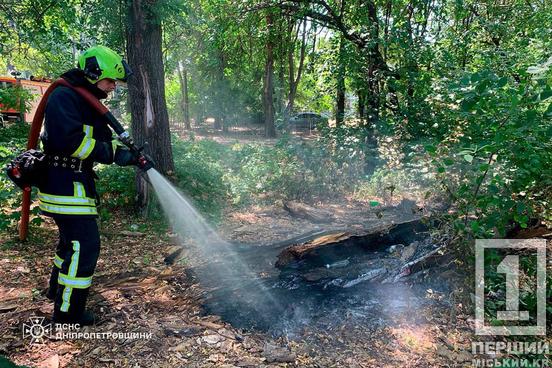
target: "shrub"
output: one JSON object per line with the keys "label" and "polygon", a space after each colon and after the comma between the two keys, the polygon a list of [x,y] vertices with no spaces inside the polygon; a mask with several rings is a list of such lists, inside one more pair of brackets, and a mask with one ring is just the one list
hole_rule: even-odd
{"label": "shrub", "polygon": [[136,195],[135,174],[135,170],[130,167],[123,168],[116,165],[98,165],[97,171],[99,178],[96,186],[100,201],[100,205],[99,209],[101,218],[105,220],[109,219],[111,211],[118,209],[128,210],[133,207]]}
{"label": "shrub", "polygon": [[518,82],[506,76],[500,77],[488,70],[467,75],[458,82],[450,86],[452,99],[458,103],[457,108],[451,111],[453,122],[447,125],[455,127],[443,141],[426,147],[426,151],[433,160],[440,182],[453,199],[455,204],[454,211],[448,216],[456,232],[466,235],[468,239],[502,236],[514,226],[528,227],[530,218],[536,217],[552,224],[549,201],[552,185],[552,173],[550,165],[552,161],[552,146],[550,142],[552,106],[542,103],[552,95],[552,91],[545,80],[526,77]]}
{"label": "shrub", "polygon": [[1,207],[0,214],[0,231],[3,231],[13,226],[19,218],[19,214],[16,210],[20,204],[21,190],[13,184],[9,178],[5,174],[4,169],[9,161],[10,161],[19,153],[25,150],[29,129],[29,125],[18,123],[0,129],[0,165],[3,171],[0,177],[0,203]]}
{"label": "shrub", "polygon": [[236,144],[232,147],[233,159],[227,173],[224,178],[228,184],[232,198],[233,204],[246,204],[250,202],[257,196],[276,198],[280,198],[283,196],[294,196],[292,189],[300,179],[300,168],[296,158],[289,154],[285,149],[265,146],[257,144],[250,144],[246,145]]}
{"label": "shrub", "polygon": [[34,95],[28,90],[24,88],[19,85],[13,85],[8,88],[0,88],[0,103],[3,109],[14,109],[18,111],[26,112],[29,111],[31,102],[34,98]]}
{"label": "shrub", "polygon": [[285,136],[274,146],[259,144],[235,144],[229,147],[210,140],[201,140],[175,141],[173,149],[176,171],[176,184],[189,196],[204,213],[215,215],[228,200],[235,205],[245,205],[257,201],[273,201],[277,199],[294,199],[311,200],[324,197],[330,197],[353,188],[357,180],[361,177],[364,164],[364,156],[361,139],[337,132],[333,138],[321,138],[314,142],[293,139],[289,136]]}
{"label": "shrub", "polygon": [[227,186],[223,179],[225,170],[223,164],[228,158],[230,150],[226,147],[213,141],[206,140],[198,141],[190,140],[186,141],[176,140],[173,146],[173,155],[175,163],[175,178],[177,186],[182,189],[185,194],[188,195],[201,212],[208,216],[211,220],[216,221],[220,219],[221,211],[227,199]]}
{"label": "shrub", "polygon": [[358,185],[355,189],[354,197],[357,199],[363,199],[371,197],[378,197],[391,200],[395,196],[405,193],[414,194],[424,186],[420,181],[420,173],[413,170],[403,169],[391,169],[383,167],[376,170],[374,174],[365,180],[359,181]]}

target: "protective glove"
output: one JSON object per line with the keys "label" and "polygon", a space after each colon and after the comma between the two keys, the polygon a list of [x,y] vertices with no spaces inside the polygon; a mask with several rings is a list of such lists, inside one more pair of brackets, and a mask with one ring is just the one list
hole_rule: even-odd
{"label": "protective glove", "polygon": [[122,166],[136,165],[138,164],[138,160],[136,156],[129,150],[121,147],[117,147],[114,157],[114,161],[117,165]]}

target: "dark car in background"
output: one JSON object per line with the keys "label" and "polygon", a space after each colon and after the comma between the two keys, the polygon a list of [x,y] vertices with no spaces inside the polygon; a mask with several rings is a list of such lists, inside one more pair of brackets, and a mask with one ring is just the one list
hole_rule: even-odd
{"label": "dark car in background", "polygon": [[293,130],[312,130],[321,124],[326,124],[328,120],[327,118],[317,113],[311,112],[302,112],[294,115],[289,118],[289,127]]}

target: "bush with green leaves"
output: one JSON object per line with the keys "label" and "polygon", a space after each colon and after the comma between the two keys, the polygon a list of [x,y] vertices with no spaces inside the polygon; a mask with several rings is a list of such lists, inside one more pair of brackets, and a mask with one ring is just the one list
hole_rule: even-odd
{"label": "bush with green leaves", "polygon": [[373,175],[363,180],[359,181],[355,189],[354,198],[361,200],[373,197],[383,198],[390,201],[394,198],[406,193],[410,195],[414,195],[421,190],[426,181],[420,176],[421,172],[408,168],[397,168],[391,169],[386,167],[382,167],[377,169]]}
{"label": "bush with green leaves", "polygon": [[26,146],[29,129],[29,124],[15,123],[6,127],[0,128],[0,166],[2,169],[2,173],[0,176],[0,203],[1,207],[0,214],[0,232],[13,227],[19,218],[19,213],[16,208],[20,205],[21,195],[21,191],[7,176],[4,170],[7,164],[18,154],[24,151]]}
{"label": "bush with green leaves", "polygon": [[[233,202],[237,204],[247,204],[254,198],[259,196],[274,199],[297,194],[291,192],[291,188],[308,173],[302,172],[297,159],[282,147],[271,147],[258,144],[251,144],[245,145],[235,144],[232,148],[234,158],[224,179],[228,183]],[[305,183],[305,187],[309,184]]]}
{"label": "bush with green leaves", "polygon": [[285,135],[273,146],[257,144],[253,145],[234,145],[233,150],[235,158],[225,178],[229,185],[234,203],[246,203],[255,198],[264,198],[268,200],[281,199],[296,199],[309,201],[316,199],[334,197],[345,191],[351,190],[355,184],[363,175],[364,160],[365,154],[362,147],[363,139],[345,129],[328,129],[328,134],[318,136],[313,140],[296,139],[289,135]]}
{"label": "bush with green leaves", "polygon": [[440,182],[453,199],[455,206],[450,218],[456,232],[474,238],[485,238],[504,235],[514,226],[527,227],[532,217],[552,223],[552,214],[549,200],[552,193],[552,104],[546,101],[552,96],[550,73],[547,69],[543,77],[533,78],[528,72],[517,78],[497,75],[491,71],[487,70],[465,75],[449,87],[450,120],[447,125],[451,127],[449,134],[439,143],[426,145],[426,150],[433,160]]}
{"label": "bush with green leaves", "polygon": [[[451,108],[448,121],[443,122],[452,129],[441,142],[425,147],[435,166],[437,178],[455,204],[444,217],[449,225],[456,243],[465,255],[473,253],[473,239],[480,238],[506,237],[510,231],[544,223],[550,226],[552,222],[552,210],[550,204],[552,193],[552,102],[552,81],[548,68],[537,68],[538,74],[529,69],[516,77],[505,75],[501,76],[488,70],[467,74],[450,85],[449,103]],[[505,258],[494,249],[485,253],[486,295],[503,295],[506,282],[504,275],[496,272],[496,265]],[[533,316],[536,312],[536,302],[534,288],[523,286],[520,293],[520,304]],[[534,284],[535,264],[529,259],[520,263],[521,281]],[[504,298],[498,297],[486,304],[486,312],[494,324],[501,324],[496,319],[496,311],[504,308]],[[546,292],[549,300],[552,290],[548,288]],[[548,282],[552,282],[552,276],[548,274]],[[552,314],[549,308],[546,313]]]}
{"label": "bush with green leaves", "polygon": [[123,168],[116,165],[98,165],[96,170],[99,178],[96,184],[96,186],[100,201],[99,211],[100,215],[103,220],[108,220],[111,216],[112,211],[117,209],[128,210],[134,207],[136,194],[135,171],[132,167],[127,167]]}
{"label": "bush with green leaves", "polygon": [[228,202],[237,205],[246,205],[256,201],[271,201],[282,199],[294,199],[309,200],[335,196],[345,190],[351,190],[363,175],[364,160],[363,141],[349,132],[335,130],[330,136],[319,137],[313,141],[298,140],[286,135],[279,140],[274,146],[262,144],[235,144],[231,146],[225,145],[209,140],[199,140],[175,141],[173,149],[175,159],[176,183],[183,191],[193,199],[198,207],[205,213],[216,214]]}
{"label": "bush with green leaves", "polygon": [[316,128],[321,132],[313,140],[294,139],[289,136],[283,136],[274,148],[283,150],[289,156],[294,158],[295,165],[291,168],[296,177],[294,181],[286,181],[287,189],[286,194],[299,199],[326,198],[333,197],[345,192],[353,190],[358,181],[366,177],[366,167],[377,160],[375,153],[367,143],[369,136],[368,130],[362,126],[341,125],[337,127],[321,126]]}
{"label": "bush with green leaves", "polygon": [[208,216],[211,220],[216,221],[220,219],[221,211],[226,202],[228,190],[223,178],[225,171],[224,162],[231,158],[229,155],[230,151],[228,147],[209,140],[203,140],[197,141],[192,139],[187,141],[179,140],[174,140],[173,150],[173,154],[175,162],[175,181],[178,187],[191,199],[201,212]]}
{"label": "bush with green leaves", "polygon": [[28,90],[19,85],[12,85],[8,88],[0,88],[0,104],[3,110],[13,109],[21,112],[25,112],[29,111],[31,102],[35,96]]}

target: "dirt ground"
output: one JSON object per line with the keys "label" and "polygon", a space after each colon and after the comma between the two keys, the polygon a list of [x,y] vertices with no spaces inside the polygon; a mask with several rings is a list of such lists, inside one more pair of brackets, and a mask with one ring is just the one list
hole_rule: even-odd
{"label": "dirt ground", "polygon": [[[168,266],[163,259],[174,246],[174,235],[157,225],[116,213],[110,221],[101,223],[102,249],[88,306],[100,320],[95,326],[83,328],[80,332],[95,333],[127,333],[123,338],[90,339],[60,339],[46,337],[32,344],[29,337],[23,337],[24,324],[30,325],[32,316],[45,317],[44,325],[52,312],[52,304],[44,295],[51,266],[57,236],[54,224],[50,220],[32,229],[33,235],[28,243],[20,243],[10,238],[2,239],[0,278],[4,281],[0,287],[0,352],[18,364],[33,367],[337,367],[464,367],[471,358],[468,353],[472,323],[471,317],[450,308],[415,309],[396,316],[392,326],[378,327],[367,325],[323,331],[305,328],[299,338],[273,337],[258,331],[237,330],[214,315],[205,315],[201,308],[202,288],[190,275],[185,259]],[[265,207],[253,207],[243,211],[228,214],[219,231],[224,238],[245,243],[268,244],[325,226],[291,216],[278,204]],[[382,213],[360,203],[328,203],[321,207],[332,212],[336,218],[332,226],[363,226],[375,221],[392,221],[397,215],[391,209]],[[137,338],[132,338],[128,333],[143,333]]]}

